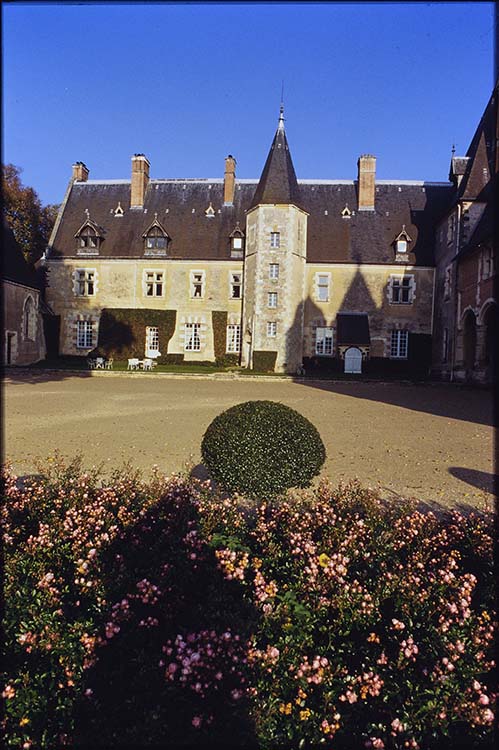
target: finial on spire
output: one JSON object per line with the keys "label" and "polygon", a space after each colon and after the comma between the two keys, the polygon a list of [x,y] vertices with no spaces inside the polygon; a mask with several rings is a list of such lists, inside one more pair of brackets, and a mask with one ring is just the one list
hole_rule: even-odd
{"label": "finial on spire", "polygon": [[455,143],[453,143],[452,148],[452,157],[454,157],[456,150]]}
{"label": "finial on spire", "polygon": [[280,111],[278,129],[280,130],[284,130],[284,104],[283,100],[284,96],[284,79],[282,82],[281,92],[281,96]]}

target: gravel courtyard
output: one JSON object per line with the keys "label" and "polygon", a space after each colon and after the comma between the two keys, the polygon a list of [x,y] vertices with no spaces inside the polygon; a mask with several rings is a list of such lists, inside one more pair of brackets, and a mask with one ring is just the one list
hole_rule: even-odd
{"label": "gravel courtyard", "polygon": [[270,378],[259,379],[154,375],[135,373],[81,373],[10,371],[4,379],[4,460],[10,460],[19,476],[35,472],[35,458],[48,459],[57,448],[66,458],[82,453],[85,467],[102,464],[113,469],[128,461],[148,474],[154,463],[166,473],[193,469],[196,476],[203,476],[199,447],[205,430],[215,416],[234,404],[247,400],[265,399],[279,401],[299,411],[316,425],[326,446],[327,456],[324,472],[336,483],[357,477],[363,484],[379,488],[386,497],[395,494],[415,497],[426,502],[454,506],[490,507],[493,499],[493,448],[492,397],[491,392],[454,386],[282,380]]}

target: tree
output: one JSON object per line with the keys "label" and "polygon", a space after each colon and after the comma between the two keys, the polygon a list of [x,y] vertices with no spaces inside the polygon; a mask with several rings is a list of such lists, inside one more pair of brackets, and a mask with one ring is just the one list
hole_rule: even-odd
{"label": "tree", "polygon": [[58,210],[58,206],[52,205],[42,206],[39,196],[33,188],[24,186],[20,178],[22,169],[12,164],[2,165],[2,187],[4,207],[4,216],[23,252],[25,258],[30,264],[34,264],[42,255],[48,243]]}

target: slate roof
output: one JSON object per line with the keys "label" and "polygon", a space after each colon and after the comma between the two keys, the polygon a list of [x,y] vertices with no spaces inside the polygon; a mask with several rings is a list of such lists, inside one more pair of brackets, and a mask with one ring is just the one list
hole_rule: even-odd
{"label": "slate roof", "polygon": [[[236,180],[234,205],[224,205],[223,180],[151,180],[148,185],[143,208],[130,209],[130,180],[74,182],[48,257],[77,257],[75,234],[86,218],[85,209],[89,211],[90,219],[104,229],[99,257],[130,258],[144,257],[144,241],[142,235],[155,219],[155,212],[171,239],[168,248],[168,257],[192,260],[209,260],[230,259],[230,235],[238,222],[245,229],[246,213],[253,204],[257,180]],[[353,181],[297,181],[301,207],[308,212],[307,261],[311,263],[359,262],[366,263],[393,263],[395,256],[393,242],[404,226],[410,237],[410,261],[420,265],[433,265],[434,226],[445,210],[455,191],[451,183],[395,182],[379,181],[376,186],[376,211],[357,212],[357,184]],[[120,202],[125,214],[119,218],[113,214]],[[210,219],[205,213],[211,202],[216,214]],[[352,214],[350,218],[342,218],[342,212],[347,204]]]}
{"label": "slate roof", "polygon": [[19,245],[16,240],[13,232],[8,225],[4,217],[2,232],[2,275],[3,279],[21,284],[38,290],[39,286],[35,272],[26,261]]}
{"label": "slate roof", "polygon": [[281,106],[279,124],[250,207],[254,207],[260,204],[293,204],[301,208],[302,196],[298,184],[284,128],[283,106]]}
{"label": "slate roof", "polygon": [[499,131],[499,109],[498,105],[499,93],[499,82],[498,80],[466,154],[468,161],[466,166],[465,173],[458,192],[459,197],[464,200],[487,200],[489,191],[489,182],[497,170],[496,163],[497,138]]}
{"label": "slate roof", "polygon": [[338,313],[336,318],[337,326],[337,339],[338,345],[369,346],[370,342],[369,322],[367,314],[349,313]]}

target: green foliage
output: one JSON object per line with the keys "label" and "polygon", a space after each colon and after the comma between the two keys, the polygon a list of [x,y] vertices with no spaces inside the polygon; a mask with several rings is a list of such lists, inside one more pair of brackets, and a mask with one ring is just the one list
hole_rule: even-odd
{"label": "green foliage", "polygon": [[224,367],[237,366],[239,362],[239,355],[235,353],[226,353],[227,333],[227,327],[228,313],[225,311],[212,311],[212,321],[214,344],[215,361],[217,366]]}
{"label": "green foliage", "polygon": [[118,309],[103,309],[100,320],[99,327],[98,352],[103,356],[119,359],[125,359],[133,357],[144,358],[146,327],[151,326],[158,328],[160,350],[162,354],[156,361],[160,364],[166,364],[171,356],[167,354],[168,343],[175,331],[176,317],[176,311],[172,310]]}
{"label": "green foliage", "polygon": [[37,193],[33,188],[24,186],[20,180],[21,169],[11,164],[2,165],[2,177],[3,209],[5,218],[23,252],[25,258],[31,265],[40,259],[48,243],[58,212],[58,205],[48,205],[43,207]]}
{"label": "green foliage", "polygon": [[309,485],[313,477],[318,474],[325,460],[325,449],[317,429],[304,417],[294,410],[280,403],[268,401],[250,401],[236,405],[216,417],[205,432],[201,448],[203,460],[214,477],[224,488],[253,496],[260,493],[279,494],[290,487],[304,487]]}
{"label": "green foliage", "polygon": [[273,351],[253,351],[253,370],[260,372],[274,372],[277,355],[277,352]]}

